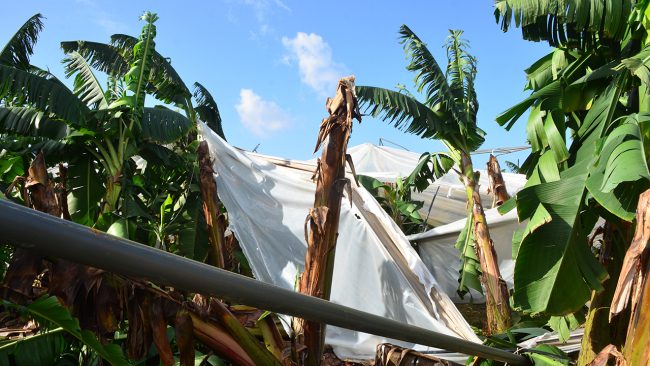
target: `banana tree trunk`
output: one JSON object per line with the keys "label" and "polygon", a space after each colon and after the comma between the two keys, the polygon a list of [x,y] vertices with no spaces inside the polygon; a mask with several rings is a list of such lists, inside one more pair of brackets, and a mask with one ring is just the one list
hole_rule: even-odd
{"label": "banana tree trunk", "polygon": [[485,292],[487,315],[487,330],[488,334],[502,333],[512,325],[507,286],[505,282],[501,277],[497,257],[489,232],[478,189],[477,180],[469,154],[461,151],[461,171],[474,224],[474,232],[476,240],[475,249],[480,262],[482,274],[480,278]]}
{"label": "banana tree trunk", "polygon": [[616,316],[609,322],[609,305],[612,300],[621,269],[625,248],[624,242],[628,239],[629,223],[622,222],[617,224],[608,221],[602,228],[602,243],[599,256],[601,264],[608,270],[609,278],[603,283],[604,291],[594,292],[592,294],[579,356],[577,362],[578,366],[587,365],[595,359],[600,351],[611,344],[620,349],[625,342],[626,330],[630,312],[625,312]]}
{"label": "banana tree trunk", "polygon": [[[330,116],[324,119],[321,124],[315,151],[319,149],[322,143],[327,139],[326,145],[318,162],[314,177],[317,183],[314,205],[306,219],[306,235],[308,243],[304,271],[300,276],[299,289],[301,293],[329,300],[341,204],[344,187],[351,183],[345,177],[346,150],[348,141],[352,128],[352,119],[356,118],[360,121],[356,96],[354,92],[354,76],[340,79],[334,99],[328,98],[326,106]],[[294,331],[299,341],[307,347],[305,364],[309,366],[319,365],[322,357],[325,333],[323,324],[316,322],[297,319],[294,323]]]}
{"label": "banana tree trunk", "polygon": [[220,268],[225,268],[225,241],[224,236],[227,224],[225,217],[221,212],[220,207],[221,205],[218,196],[216,183],[214,179],[214,172],[208,146],[206,141],[201,141],[197,152],[200,170],[200,186],[203,204],[203,210],[207,226],[210,250],[209,255],[209,263]]}
{"label": "banana tree trunk", "polygon": [[496,207],[500,206],[507,201],[510,197],[507,191],[506,185],[502,175],[500,165],[498,161],[494,155],[490,154],[489,160],[487,164],[487,172],[489,180],[489,185],[488,192],[491,192],[493,195],[493,200],[492,207]]}
{"label": "banana tree trunk", "polygon": [[645,366],[650,365],[650,311],[647,310],[650,308],[650,282],[649,278],[650,270],[650,255],[646,255],[646,259],[642,270],[644,273],[642,284],[639,290],[639,296],[637,305],[629,324],[627,339],[624,349],[624,355],[628,365],[636,365]]}
{"label": "banana tree trunk", "polygon": [[636,213],[636,228],[632,242],[626,253],[617,286],[610,309],[610,319],[625,310],[629,308],[631,312],[623,353],[628,365],[650,365],[650,312],[648,311],[650,302],[650,249],[647,245],[650,241],[650,189],[640,195]]}

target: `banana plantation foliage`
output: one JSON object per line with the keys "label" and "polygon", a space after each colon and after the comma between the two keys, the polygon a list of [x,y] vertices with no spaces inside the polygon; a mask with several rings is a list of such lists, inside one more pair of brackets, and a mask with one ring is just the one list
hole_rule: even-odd
{"label": "banana plantation foliage", "polygon": [[[155,50],[156,14],[146,12],[140,19],[145,24],[139,37],[116,34],[108,44],[85,41],[61,42],[67,77],[74,79],[71,91],[55,76],[29,63],[32,48],[43,25],[41,15],[35,15],[20,28],[0,54],[0,137],[2,141],[2,189],[7,198],[47,213],[199,261],[204,261],[246,274],[250,273],[233,236],[224,240],[224,218],[213,187],[203,183],[202,173],[209,164],[204,155],[198,160],[195,127],[199,118],[224,138],[218,107],[207,89],[195,82],[193,94],[167,60]],[[220,357],[242,365],[281,364],[283,344],[275,342],[280,337],[273,316],[262,317],[261,310],[232,308],[214,299],[160,287],[145,280],[121,276],[55,258],[44,258],[28,250],[3,247],[3,309],[3,323],[11,336],[4,341],[0,353],[2,364],[30,365],[159,363],[166,365],[220,364]],[[247,330],[240,318],[255,319],[254,329],[262,329],[268,348]],[[145,99],[152,97],[164,105],[145,107]],[[104,87],[99,81],[99,72],[108,80]],[[26,338],[15,342],[16,335]]]}
{"label": "banana plantation foliage", "polygon": [[[650,0],[495,0],[495,26],[509,33],[520,27],[524,40],[548,43],[552,50],[525,70],[527,98],[492,118],[507,131],[524,122],[531,153],[517,169],[529,179],[523,189],[510,197],[495,159],[488,164],[495,201],[502,214],[514,209],[523,227],[513,234],[514,288],[508,289],[501,276],[480,197],[472,154],[484,143],[485,132],[477,125],[478,99],[475,88],[478,64],[460,30],[451,30],[445,44],[447,63],[443,70],[422,39],[405,24],[398,31],[408,59],[407,69],[415,74],[415,90],[354,85],[354,78],[342,79],[321,128],[317,146],[325,147],[314,178],[319,189],[306,223],[309,246],[305,270],[297,281],[297,290],[327,299],[330,291],[342,194],[347,184],[361,184],[377,195],[383,207],[405,233],[423,225],[417,210],[423,205],[410,199],[411,190],[422,190],[453,168],[458,171],[467,194],[467,223],[457,241],[461,264],[458,291],[461,295],[473,289],[486,294],[484,329],[475,329],[488,346],[523,352],[534,365],[650,364],[650,248],[650,169]],[[71,80],[72,90],[55,75],[29,62],[45,19],[38,13],[26,21],[0,51],[0,197],[76,223],[248,276],[253,276],[234,235],[228,231],[228,215],[219,199],[210,153],[196,132],[200,120],[225,140],[218,104],[207,89],[197,81],[189,88],[167,58],[156,51],[156,13],[146,12],[141,16],[142,30],[137,37],[115,33],[107,43],[79,40],[61,42],[66,77]],[[323,344],[325,325],[296,319],[293,324],[282,328],[277,315],[251,308],[50,257],[0,242],[2,289],[0,363],[10,365],[151,365],[343,365]],[[363,112],[423,138],[439,140],[447,147],[444,153],[424,153],[412,174],[392,185],[361,176],[358,182],[343,181],[346,165],[355,170],[345,153],[353,118],[361,119]],[[448,363],[422,353],[387,344],[378,346],[376,365]],[[547,331],[556,331],[562,344],[578,328],[584,329],[579,352],[568,355],[555,346],[543,344],[531,349],[519,344]],[[472,356],[468,363],[486,365],[497,362]]]}

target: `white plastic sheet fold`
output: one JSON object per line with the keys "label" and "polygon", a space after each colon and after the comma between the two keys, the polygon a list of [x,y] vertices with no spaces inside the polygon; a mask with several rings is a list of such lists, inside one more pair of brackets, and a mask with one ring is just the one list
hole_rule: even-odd
{"label": "white plastic sheet fold", "polygon": [[[429,269],[445,292],[455,303],[472,302],[481,303],[485,301],[483,295],[473,290],[462,298],[457,294],[459,271],[461,264],[458,251],[454,246],[465,224],[466,218],[446,225],[434,228],[424,233],[407,236],[410,241],[417,243],[420,257]],[[506,281],[509,288],[513,288],[514,263],[512,256],[512,237],[514,232],[519,226],[517,216],[514,210],[502,216],[496,209],[485,210],[486,219],[492,241],[493,240],[502,278]]]}
{"label": "white plastic sheet fold", "polygon": [[[475,342],[479,340],[401,232],[369,193],[352,185],[352,206],[347,196],[342,204],[331,301],[392,319]],[[199,125],[200,132],[209,145],[215,168],[219,195],[228,211],[231,228],[237,237],[257,279],[289,289],[295,289],[296,275],[303,268],[306,249],[304,234],[304,222],[314,199],[315,183],[310,180],[315,165],[242,152],[230,146],[204,125]],[[387,341],[407,347],[414,345],[335,327],[328,327],[326,343],[332,345],[337,356],[346,359],[373,359],[377,344]]]}
{"label": "white plastic sheet fold", "polygon": [[[424,233],[412,235],[407,237],[418,244],[419,253],[423,261],[446,294],[455,302],[484,302],[483,296],[473,290],[462,299],[457,294],[459,270],[461,265],[460,254],[454,245],[465,224],[467,212],[465,189],[457,173],[452,171],[437,180],[423,192],[411,194],[413,199],[425,202],[420,213],[434,228]],[[357,174],[364,174],[385,182],[392,182],[399,177],[407,177],[417,165],[421,154],[384,146],[377,146],[366,143],[347,149],[352,157]],[[496,209],[486,209],[492,206],[492,197],[488,192],[488,178],[486,170],[480,170],[479,189],[482,202],[486,210],[486,218],[497,255],[502,276],[509,286],[513,285],[512,235],[519,225],[516,213],[512,211],[504,216],[500,215]],[[519,191],[526,182],[525,175],[502,172],[507,190],[511,195]]]}

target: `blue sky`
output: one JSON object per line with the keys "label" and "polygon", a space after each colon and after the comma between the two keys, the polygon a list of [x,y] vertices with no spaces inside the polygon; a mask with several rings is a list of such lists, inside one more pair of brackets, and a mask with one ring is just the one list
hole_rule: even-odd
{"label": "blue sky", "polygon": [[[156,49],[171,60],[173,65],[189,86],[197,80],[209,89],[219,104],[227,139],[235,145],[249,150],[260,143],[258,151],[266,154],[298,159],[311,159],[320,121],[325,117],[325,98],[332,93],[339,77],[354,73],[358,84],[393,88],[398,82],[412,88],[413,75],[405,70],[407,62],[397,36],[400,25],[405,23],[426,42],[443,69],[447,63],[443,45],[449,29],[463,29],[471,45],[471,53],[478,58],[477,90],[480,106],[478,117],[480,126],[488,133],[484,148],[525,145],[525,121],[521,121],[508,133],[494,122],[496,115],[526,97],[524,69],[549,51],[548,45],[523,41],[519,28],[504,34],[494,20],[492,1],[447,0],[427,1],[333,1],[245,0],[177,1],[24,0],[3,3],[7,21],[0,23],[0,43],[4,43],[28,17],[38,12],[46,16],[44,28],[31,63],[49,69],[60,78],[64,78],[60,60],[64,57],[58,42],[79,39],[107,42],[112,33],[125,33],[137,36],[142,25],[137,19],[145,9],[158,13]],[[380,121],[366,118],[361,125],[355,126],[349,146],[365,142],[377,143],[382,137],[418,152],[442,150],[441,144],[403,133]],[[500,158],[515,161],[525,158],[525,152]],[[476,167],[482,167],[488,157],[475,157]]]}

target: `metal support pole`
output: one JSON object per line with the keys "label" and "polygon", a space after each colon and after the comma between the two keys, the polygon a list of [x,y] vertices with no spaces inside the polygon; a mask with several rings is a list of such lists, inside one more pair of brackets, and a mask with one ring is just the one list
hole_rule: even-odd
{"label": "metal support pole", "polygon": [[148,279],[158,284],[169,285],[182,290],[215,296],[229,301],[328,324],[348,329],[465,354],[474,355],[515,365],[530,365],[528,359],[519,355],[406,324],[275,286],[134,242],[117,237],[67,221],[0,199],[0,240],[5,243],[35,250],[49,256],[58,257],[124,275]]}

